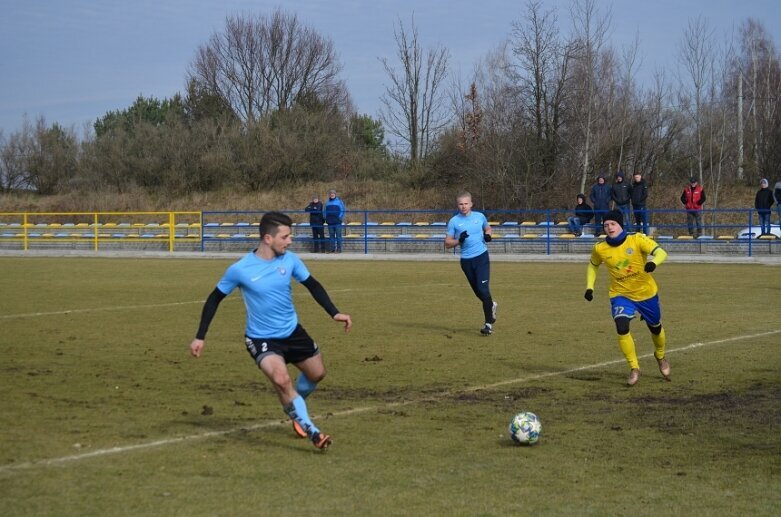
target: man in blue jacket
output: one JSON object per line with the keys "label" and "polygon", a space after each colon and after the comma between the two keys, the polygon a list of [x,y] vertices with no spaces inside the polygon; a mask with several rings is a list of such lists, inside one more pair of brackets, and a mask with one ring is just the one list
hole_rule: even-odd
{"label": "man in blue jacket", "polygon": [[328,194],[329,198],[325,205],[325,221],[328,226],[330,243],[330,252],[335,253],[342,253],[342,224],[346,209],[344,204],[337,194],[335,190],[331,189]]}

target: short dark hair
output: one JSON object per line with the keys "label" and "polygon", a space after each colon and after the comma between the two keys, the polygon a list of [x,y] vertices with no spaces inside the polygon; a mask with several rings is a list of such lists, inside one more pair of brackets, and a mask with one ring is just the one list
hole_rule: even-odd
{"label": "short dark hair", "polygon": [[284,213],[271,211],[264,214],[261,219],[259,225],[259,233],[261,238],[267,234],[274,236],[276,235],[280,226],[285,226],[292,227],[292,221],[290,217]]}

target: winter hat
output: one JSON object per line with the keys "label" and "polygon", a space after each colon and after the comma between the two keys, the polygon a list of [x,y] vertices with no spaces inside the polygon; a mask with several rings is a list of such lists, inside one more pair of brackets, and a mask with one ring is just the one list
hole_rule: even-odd
{"label": "winter hat", "polygon": [[690,177],[690,183],[697,183],[698,181],[699,180],[695,177]]}
{"label": "winter hat", "polygon": [[332,189],[328,191],[328,195],[330,196],[332,194],[336,195],[336,191],[333,189]]}
{"label": "winter hat", "polygon": [[624,223],[623,219],[623,215],[621,211],[615,209],[610,211],[604,216],[603,221],[604,222],[611,220],[616,222],[620,226],[623,228]]}
{"label": "winter hat", "polygon": [[769,183],[767,179],[763,178],[760,182],[760,185],[765,186],[767,186]]}
{"label": "winter hat", "polygon": [[615,176],[617,178],[624,178],[624,172],[620,170],[620,171],[617,172]]}

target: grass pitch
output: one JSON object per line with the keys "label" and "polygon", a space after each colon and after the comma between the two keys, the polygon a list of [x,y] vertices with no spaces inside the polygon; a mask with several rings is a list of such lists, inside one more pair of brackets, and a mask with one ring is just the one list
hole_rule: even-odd
{"label": "grass pitch", "polygon": [[[0,267],[0,376],[3,410],[0,414],[0,498],[3,515],[273,515],[299,513],[330,515],[493,515],[531,513],[550,515],[778,515],[781,511],[781,288],[778,267],[745,265],[664,264],[657,271],[673,381],[665,383],[658,374],[649,333],[641,321],[631,324],[644,372],[637,387],[625,388],[627,369],[616,342],[607,299],[607,273],[601,269],[594,302],[583,301],[585,264],[492,263],[492,291],[501,306],[494,336],[480,337],[481,311],[456,262],[307,262],[341,310],[354,316],[355,330],[346,336],[299,285],[293,291],[302,323],[321,346],[329,374],[308,402],[318,426],[334,436],[334,447],[325,453],[295,438],[268,383],[254,366],[243,346],[244,307],[237,292],[224,300],[210,329],[203,358],[196,360],[187,355],[203,303],[230,260],[1,258]],[[523,409],[536,412],[544,425],[540,443],[529,448],[512,445],[506,429],[512,414]]]}

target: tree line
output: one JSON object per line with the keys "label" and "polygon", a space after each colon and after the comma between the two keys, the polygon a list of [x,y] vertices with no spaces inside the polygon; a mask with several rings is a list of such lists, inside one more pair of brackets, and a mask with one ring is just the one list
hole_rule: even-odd
{"label": "tree line", "polygon": [[526,2],[504,43],[481,59],[470,78],[457,77],[449,68],[450,52],[444,47],[423,48],[414,18],[394,23],[395,54],[379,58],[389,79],[377,117],[357,112],[352,105],[332,39],[301,23],[296,15],[279,8],[268,14],[233,16],[196,50],[186,74],[184,91],[163,99],[139,96],[130,107],[104,114],[85,135],[40,117],[8,135],[0,132],[0,191],[9,192],[25,189],[46,195],[86,189],[120,193],[139,188],[162,191],[171,196],[233,188],[257,191],[321,181],[373,179],[400,182],[411,188],[470,189],[488,206],[529,209],[545,207],[554,192],[585,192],[598,174],[641,171],[649,185],[680,183],[695,175],[707,188],[715,209],[720,191],[734,183],[756,184],[761,177],[781,179],[781,64],[773,42],[759,20],[745,20],[734,38],[716,34],[705,18],[691,19],[678,45],[676,73],[659,69],[651,86],[636,81],[640,65],[637,42],[618,49],[610,43],[611,14],[594,0],[574,0],[570,7],[571,26],[563,25],[557,12],[538,1]]}

